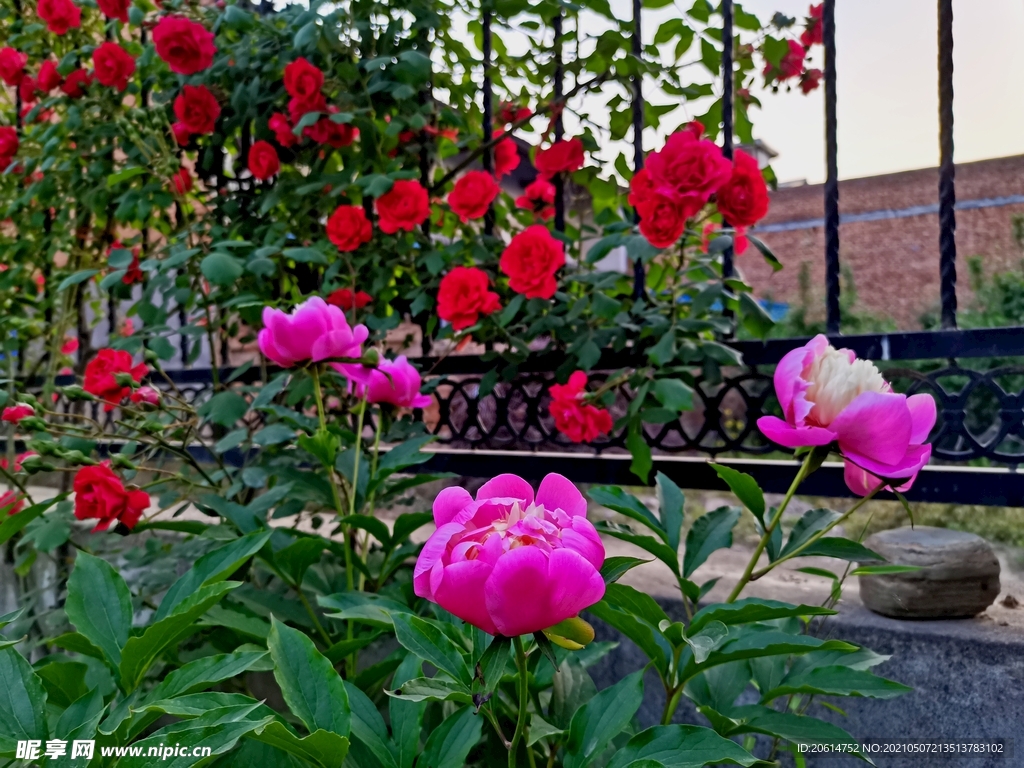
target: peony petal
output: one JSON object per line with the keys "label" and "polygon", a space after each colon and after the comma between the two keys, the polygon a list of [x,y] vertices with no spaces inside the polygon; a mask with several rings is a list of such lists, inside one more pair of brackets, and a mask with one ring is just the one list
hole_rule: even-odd
{"label": "peony petal", "polygon": [[605,584],[598,570],[575,551],[562,548],[551,553],[548,569],[549,579],[553,587],[548,597],[550,617],[554,620],[544,628],[576,615],[601,600],[605,592]]}
{"label": "peony petal", "polygon": [[443,575],[434,592],[434,600],[444,609],[467,622],[493,635],[499,634],[487,610],[485,599],[486,580],[492,575],[493,566],[483,560],[467,560],[443,567]]}
{"label": "peony petal", "polygon": [[910,444],[923,444],[927,439],[935,423],[937,416],[936,402],[930,394],[916,394],[907,398],[907,406],[910,411],[912,422],[912,428],[910,438]]}
{"label": "peony petal", "polygon": [[912,428],[912,421],[905,394],[862,392],[834,419],[829,428],[837,434],[841,452],[865,456],[881,464],[894,464],[900,461],[907,452]]}
{"label": "peony petal", "polygon": [[[534,632],[551,626],[566,617],[555,618],[549,607],[549,600],[555,588],[548,575],[548,557],[535,546],[522,546],[505,553],[495,565],[485,588],[485,604],[489,614],[500,634],[511,637]],[[580,562],[585,562],[578,554],[572,553]]]}
{"label": "peony petal", "polygon": [[411,402],[411,407],[416,408],[425,408],[431,405],[433,401],[431,396],[423,394],[416,394]]}
{"label": "peony petal", "polygon": [[442,490],[435,498],[433,505],[433,514],[435,523],[439,528],[453,521],[460,512],[475,505],[472,496],[463,487],[453,486]]}
{"label": "peony petal", "polygon": [[513,498],[519,500],[524,509],[533,502],[534,497],[532,488],[526,480],[514,474],[507,473],[499,475],[488,481],[477,491],[476,500],[482,501],[494,498]]}
{"label": "peony petal", "polygon": [[439,527],[428,539],[420,553],[414,568],[414,591],[418,596],[433,600],[433,595],[430,585],[430,572],[438,562],[443,565],[443,559],[451,539],[464,531],[464,526],[457,523],[449,523]]}
{"label": "peony petal", "polygon": [[806,346],[791,351],[784,356],[777,365],[774,376],[774,388],[782,410],[788,422],[791,415],[791,406],[797,385],[802,382],[801,375],[806,366],[806,360],[808,356],[808,350]]}
{"label": "peony petal", "polygon": [[543,507],[547,510],[561,509],[571,516],[586,516],[587,508],[587,503],[578,488],[568,479],[558,473],[550,473],[544,477],[538,489],[536,497],[536,504]]}
{"label": "peony petal", "polygon": [[774,416],[763,416],[758,419],[757,426],[767,439],[781,446],[792,448],[807,446],[820,446],[827,445],[835,440],[837,436],[832,430],[819,427],[794,427]]}
{"label": "peony petal", "polygon": [[844,465],[844,478],[849,489],[855,494],[859,496],[867,496],[881,482],[880,479],[855,464],[849,460],[845,460]]}
{"label": "peony petal", "polygon": [[927,444],[910,446],[905,454],[898,460],[890,464],[879,462],[870,457],[850,452],[844,452],[844,458],[853,462],[867,471],[884,478],[902,478],[909,477],[917,473],[929,461],[931,454],[931,446]]}
{"label": "peony petal", "polygon": [[602,567],[605,557],[605,549],[598,533],[593,525],[586,518],[578,516],[573,518],[571,528],[563,529],[561,535],[563,546],[578,553],[593,565],[597,570]]}

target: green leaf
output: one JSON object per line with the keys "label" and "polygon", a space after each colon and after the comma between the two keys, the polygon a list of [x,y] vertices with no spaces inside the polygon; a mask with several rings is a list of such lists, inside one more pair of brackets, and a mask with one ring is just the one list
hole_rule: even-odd
{"label": "green leaf", "polygon": [[291,579],[291,583],[295,585],[301,585],[305,574],[308,569],[322,559],[324,551],[328,544],[317,536],[302,538],[274,554],[274,561],[279,569]]}
{"label": "green leaf", "polygon": [[136,166],[123,169],[107,176],[106,182],[108,188],[112,188],[122,182],[146,173],[149,169],[145,167]]}
{"label": "green leaf", "polygon": [[768,691],[762,696],[761,703],[766,704],[777,697],[795,693],[860,697],[883,699],[894,698],[912,690],[910,687],[875,675],[864,670],[853,669],[846,666],[826,666],[788,675],[779,686]]}
{"label": "green leaf", "polygon": [[352,713],[351,728],[352,739],[368,749],[376,760],[375,764],[387,768],[397,768],[394,744],[388,738],[388,731],[379,711],[372,701],[353,683],[346,681],[345,688],[348,695]]}
{"label": "green leaf", "polygon": [[624,530],[606,523],[602,523],[596,527],[600,532],[633,544],[652,554],[667,565],[674,575],[679,573],[679,564],[676,552],[661,542],[649,536],[638,535],[629,530]]}
{"label": "green leaf", "polygon": [[233,427],[245,414],[249,408],[249,403],[245,398],[235,392],[228,391],[217,394],[200,406],[197,413],[205,417],[211,422],[227,428]]}
{"label": "green leaf", "polygon": [[76,653],[100,660],[105,661],[103,652],[89,641],[86,637],[76,632],[63,634],[54,638],[50,642],[55,646]]}
{"label": "green leaf", "polygon": [[878,565],[876,566],[865,566],[854,569],[850,572],[850,576],[860,576],[885,575],[916,572],[922,570],[921,566],[898,565]]}
{"label": "green leaf", "polygon": [[[428,705],[422,702],[403,701],[394,697],[388,703],[391,726],[397,759],[398,768],[411,768],[420,751],[420,738],[423,727],[423,721]],[[392,685],[399,687],[422,675],[422,662],[412,654],[408,654],[396,670],[392,679]]]}
{"label": "green leaf", "polygon": [[642,421],[638,418],[634,418],[630,425],[626,440],[626,446],[632,457],[630,471],[646,485],[653,465],[651,448],[645,436]]}
{"label": "green leaf", "polygon": [[746,236],[749,242],[755,246],[761,254],[764,259],[772,268],[773,272],[777,272],[784,268],[782,264],[769,247],[761,240],[748,232]]}
{"label": "green leaf", "polygon": [[661,606],[651,596],[632,587],[620,584],[609,584],[606,588],[604,600],[610,604],[646,622],[653,628],[658,628],[663,621],[671,623]]}
{"label": "green leaf", "polygon": [[684,516],[684,509],[685,499],[683,493],[675,483],[660,471],[656,476],[656,484],[659,503],[659,512],[662,525],[667,535],[667,543],[673,549],[678,551]]}
{"label": "green leaf", "polygon": [[162,600],[153,618],[154,623],[168,616],[179,605],[200,588],[226,579],[261,549],[270,538],[272,531],[262,531],[239,538],[224,546],[214,550],[199,558],[193,567],[179,578],[170,588]]}
{"label": "green leaf", "polygon": [[556,737],[560,738],[566,734],[565,729],[560,729],[549,723],[536,713],[532,713],[530,719],[528,744],[526,745],[531,746],[542,739],[552,737]]}
{"label": "green leaf", "polygon": [[884,557],[857,542],[841,537],[825,537],[816,541],[800,554],[806,557],[812,556],[831,557],[850,562],[885,561]]}
{"label": "green leaf", "polygon": [[708,660],[699,665],[691,658],[685,664],[680,676],[683,680],[687,680],[699,671],[718,665],[740,660],[772,656],[808,653],[812,651],[825,650],[856,651],[857,647],[845,642],[834,640],[824,641],[820,639],[804,635],[793,635],[780,631],[763,629],[759,627],[731,627],[729,638],[709,655]]}
{"label": "green leaf", "polygon": [[262,447],[266,447],[291,441],[295,436],[295,431],[282,423],[273,423],[261,429],[254,434],[252,439],[253,443]]}
{"label": "green leaf", "polygon": [[272,721],[253,731],[249,738],[269,745],[324,768],[342,768],[348,752],[349,744],[348,738],[320,728],[304,738],[299,737],[280,722]]}
{"label": "green leaf", "polygon": [[[138,751],[139,757],[123,757],[118,762],[118,767],[145,768],[153,766],[153,757],[148,754],[150,749],[158,750],[165,744],[186,744],[193,749],[209,748],[211,756],[220,755],[233,749],[242,737],[273,722],[272,715],[256,720],[245,719],[246,710],[251,711],[256,707],[226,708],[214,710],[199,718],[179,722],[161,729],[133,745]],[[197,764],[189,749],[188,754],[161,761],[161,768],[190,768]]]}
{"label": "green leaf", "polygon": [[740,293],[739,301],[743,327],[747,329],[755,338],[765,339],[775,325],[774,320],[761,304],[748,293]]}
{"label": "green leaf", "polygon": [[396,699],[413,702],[434,701],[452,701],[465,704],[472,704],[472,696],[466,686],[460,683],[441,677],[430,678],[420,677],[407,681],[396,689],[385,691],[387,695]]}
{"label": "green leaf", "polygon": [[334,609],[337,613],[328,613],[327,617],[345,620],[357,620],[367,624],[391,630],[393,626],[393,616],[413,613],[408,607],[389,598],[372,593],[342,592],[334,595],[317,597],[317,602],[326,609]]}
{"label": "green leaf", "polygon": [[204,657],[187,663],[169,673],[146,697],[146,701],[157,701],[194,693],[219,682],[239,676],[268,656],[264,650],[254,652],[238,652]]}
{"label": "green leaf", "polygon": [[566,768],[582,768],[603,751],[606,745],[628,725],[638,710],[643,699],[643,670],[638,670],[614,685],[599,692],[573,715],[569,730],[569,737],[566,744],[568,756],[565,762]]}
{"label": "green leaf", "polygon": [[0,523],[0,545],[6,543],[9,539],[42,514],[53,505],[64,498],[63,494],[54,498],[31,506],[14,515],[10,515]]}
{"label": "green leaf", "polygon": [[719,476],[730,488],[745,507],[751,511],[764,528],[764,521],[765,505],[763,493],[753,477],[727,466],[711,463],[711,465]]}
{"label": "green leaf", "polygon": [[815,718],[786,712],[780,712],[759,705],[738,708],[732,713],[733,717],[738,717],[745,722],[734,733],[760,733],[781,738],[797,744],[815,744],[846,745],[854,749],[847,754],[859,754],[855,740],[843,729]]}
{"label": "green leaf", "polygon": [[244,273],[244,265],[237,259],[224,252],[215,252],[206,256],[200,263],[200,268],[203,274],[211,283],[221,286],[228,286],[234,283]]}
{"label": "green leaf", "polygon": [[649,728],[631,738],[624,747],[617,751],[607,768],[637,768],[639,761],[648,760],[665,768],[701,768],[706,765],[732,764],[752,767],[759,760],[732,741],[721,736],[711,729],[692,725],[664,725]]}
{"label": "green leaf", "polygon": [[64,708],[68,707],[75,701],[88,693],[88,687],[85,682],[85,677],[89,670],[89,666],[82,662],[64,660],[58,656],[53,656],[35,670],[36,675],[40,678],[47,694],[48,703]]}
{"label": "green leaf", "polygon": [[311,733],[321,729],[348,737],[351,725],[351,711],[345,686],[339,674],[305,634],[273,619],[268,644],[274,664],[274,675],[291,712],[303,722]]}
{"label": "green leaf", "polygon": [[808,510],[794,526],[787,542],[779,554],[780,557],[787,555],[809,540],[816,534],[825,529],[841,517],[840,513],[824,508]]}
{"label": "green leaf", "polygon": [[41,681],[33,672],[27,661],[12,647],[0,648],[0,684],[2,691],[0,698],[0,752],[14,753],[19,740],[45,740],[48,734],[45,708],[46,694]]}
{"label": "green leaf", "polygon": [[652,561],[638,558],[623,556],[615,556],[606,558],[600,571],[602,577],[606,584],[616,582],[620,577],[633,568]]}
{"label": "green leaf", "polygon": [[483,715],[477,715],[472,707],[466,706],[447,718],[429,734],[420,761],[425,768],[464,768],[468,754],[480,739],[482,731]]}
{"label": "green leaf", "polygon": [[664,378],[656,381],[654,385],[653,392],[658,401],[667,409],[678,412],[689,411],[693,409],[693,389],[681,380]]}
{"label": "green leaf", "polygon": [[475,679],[480,680],[482,689],[487,692],[491,692],[495,690],[509,662],[511,645],[511,638],[499,636],[494,639],[481,656],[477,666],[478,674]]}
{"label": "green leaf", "polygon": [[593,501],[641,523],[655,532],[667,543],[668,535],[662,527],[661,523],[648,509],[641,501],[618,486],[597,486],[590,489],[587,494]]}
{"label": "green leaf", "polygon": [[651,362],[657,366],[666,366],[674,359],[676,352],[675,335],[674,330],[663,334],[658,342],[649,348],[646,353]]}
{"label": "green leaf", "polygon": [[122,687],[129,692],[136,688],[151,665],[165,649],[189,636],[200,628],[196,621],[212,606],[221,600],[226,593],[240,586],[240,582],[220,582],[200,588],[180,603],[171,614],[147,627],[143,634],[131,637],[124,647],[120,664]]}
{"label": "green leaf", "polygon": [[716,649],[728,634],[729,630],[723,623],[716,621],[709,622],[697,633],[692,632],[683,639],[690,646],[696,663],[701,664],[706,660],[712,651]]}
{"label": "green leaf", "polygon": [[576,654],[568,654],[552,677],[552,696],[549,714],[554,726],[563,729],[568,729],[574,714],[596,695],[596,688],[592,679]]}
{"label": "green leaf", "polygon": [[77,272],[63,279],[57,287],[57,291],[63,291],[72,286],[83,282],[91,278],[99,273],[99,269],[90,269]]}
{"label": "green leaf", "polygon": [[673,652],[672,646],[657,627],[627,611],[619,608],[604,599],[586,610],[617,630],[633,641],[654,664],[663,675],[667,673]]}
{"label": "green leaf", "polygon": [[739,520],[742,511],[736,507],[721,507],[695,519],[687,535],[683,564],[683,576],[688,578],[715,550],[731,547],[733,542],[732,530]]}
{"label": "green leaf", "polygon": [[283,250],[283,255],[288,258],[298,262],[307,263],[324,264],[328,263],[326,256],[321,252],[313,248],[304,247],[302,248],[287,248]]}
{"label": "green leaf", "polygon": [[117,668],[121,662],[123,649],[128,641],[132,622],[132,609],[130,593],[124,580],[108,562],[80,550],[76,557],[74,569],[68,580],[68,594],[65,607],[68,618],[80,633],[103,652],[104,656],[111,666]]}
{"label": "green leaf", "polygon": [[714,604],[704,607],[695,614],[690,624],[689,632],[698,632],[709,623],[715,621],[728,625],[749,624],[757,622],[766,622],[784,618],[823,615],[834,615],[835,611],[818,606],[795,605],[778,601],[751,597],[728,603]]}
{"label": "green leaf", "polygon": [[467,686],[471,684],[472,676],[460,651],[441,629],[425,619],[406,614],[397,614],[392,617],[397,640],[405,648]]}

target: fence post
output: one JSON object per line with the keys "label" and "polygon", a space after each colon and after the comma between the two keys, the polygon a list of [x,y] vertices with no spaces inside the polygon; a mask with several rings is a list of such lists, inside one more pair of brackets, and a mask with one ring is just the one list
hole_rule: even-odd
{"label": "fence post", "polygon": [[[562,59],[562,35],[563,13],[560,7],[552,23],[554,35],[553,45],[554,55],[554,97],[556,104],[553,137],[555,142],[562,140],[564,136],[564,128],[562,116],[563,79],[564,75]],[[554,177],[555,195],[554,227],[557,231],[564,232],[565,226],[564,180],[561,173]]]}
{"label": "fence post", "polygon": [[826,301],[826,327],[829,334],[839,334],[841,322],[840,297],[839,230],[839,200],[837,154],[836,46],[835,37],[835,0],[824,0],[823,23],[823,39],[825,54],[824,90],[825,98],[826,148],[826,174],[824,207],[825,211]]}
{"label": "fence post", "polygon": [[952,0],[938,0],[938,36],[940,159],[939,196],[941,312],[941,325],[943,329],[955,329],[957,325],[955,214],[955,178],[953,129],[954,125],[953,102],[953,15]]}
{"label": "fence post", "polygon": [[[732,160],[733,155],[734,108],[733,93],[734,89],[733,56],[733,0],[722,0],[721,6],[722,22],[722,72],[723,84],[722,107],[722,122],[723,140],[722,153],[725,158]],[[723,251],[722,275],[724,279],[734,276],[734,249],[731,245]],[[730,224],[723,218],[722,227],[726,228]]]}
{"label": "fence post", "polygon": [[[644,166],[643,133],[645,120],[642,84],[642,73],[639,69],[643,51],[641,18],[642,10],[642,0],[633,0],[633,27],[631,43],[632,54],[636,60],[635,64],[638,68],[637,74],[632,77],[632,106],[633,156],[634,173],[641,171]],[[634,284],[633,297],[638,300],[645,295],[646,278],[644,264],[638,259],[633,262]],[[634,210],[634,223],[639,223],[639,214]]]}
{"label": "fence post", "polygon": [[[493,128],[493,103],[492,82],[490,73],[492,50],[492,12],[489,6],[490,0],[484,0],[482,8],[482,57],[483,75],[482,88],[483,110],[482,121],[483,141],[485,145],[490,141]],[[488,236],[493,234],[495,219],[492,203],[488,207],[484,220],[484,234]],[[482,157],[483,169],[489,173],[493,173],[493,154],[491,148],[486,148]]]}

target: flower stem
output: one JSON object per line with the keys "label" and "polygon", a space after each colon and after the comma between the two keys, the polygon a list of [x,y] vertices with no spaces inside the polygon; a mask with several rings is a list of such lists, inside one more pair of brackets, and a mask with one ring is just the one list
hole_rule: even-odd
{"label": "flower stem", "polygon": [[519,707],[516,727],[508,752],[508,768],[516,768],[516,755],[519,744],[524,738],[526,730],[526,717],[529,698],[528,681],[527,658],[520,635],[513,638],[518,676]]}
{"label": "flower stem", "polygon": [[775,529],[778,525],[785,510],[795,494],[798,487],[810,472],[811,466],[815,451],[811,448],[799,469],[782,502],[766,528],[743,573],[726,602],[731,603],[735,602],[742,590],[751,579],[754,570],[761,555],[767,546]]}

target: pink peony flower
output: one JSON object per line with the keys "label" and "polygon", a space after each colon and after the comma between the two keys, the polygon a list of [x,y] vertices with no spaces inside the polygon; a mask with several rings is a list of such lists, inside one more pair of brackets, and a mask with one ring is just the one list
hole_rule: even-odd
{"label": "pink peony flower", "polygon": [[848,487],[859,495],[867,495],[881,482],[880,478],[908,480],[897,490],[907,490],[931,456],[931,446],[925,443],[936,419],[936,407],[933,398],[926,394],[908,396],[895,393],[871,361],[859,360],[851,350],[833,348],[824,335],[818,335],[804,346],[788,353],[778,364],[774,378],[776,393],[786,420],[771,416],[760,417],[758,427],[769,440],[786,447],[823,446],[836,443],[845,460],[845,477]]}
{"label": "pink peony flower", "polygon": [[[421,376],[415,367],[408,362],[404,355],[392,360],[382,358],[376,369],[368,369],[368,383],[354,385],[355,392],[360,397],[366,396],[369,403],[387,403],[404,408],[424,408],[432,402],[431,396],[420,394]],[[337,365],[336,369],[347,375],[346,366]]]}
{"label": "pink peony flower", "polygon": [[262,319],[265,327],[259,332],[258,339],[259,348],[265,356],[282,367],[290,367],[306,361],[315,362],[336,357],[359,358],[362,354],[360,346],[368,336],[368,329],[362,324],[350,327],[342,310],[326,303],[321,297],[312,297],[295,308],[291,314],[269,307],[264,307]]}
{"label": "pink peony flower", "polygon": [[530,485],[517,475],[502,474],[485,483],[474,500],[463,487],[445,488],[434,500],[433,513],[437,528],[422,549],[414,570],[414,593],[434,602],[460,618],[489,633],[514,636],[540,631],[578,614],[604,597],[605,585],[599,572],[606,553],[596,530],[586,518],[587,504],[580,492],[567,478],[557,474],[546,475],[535,496]]}

